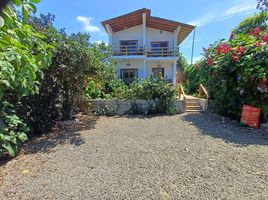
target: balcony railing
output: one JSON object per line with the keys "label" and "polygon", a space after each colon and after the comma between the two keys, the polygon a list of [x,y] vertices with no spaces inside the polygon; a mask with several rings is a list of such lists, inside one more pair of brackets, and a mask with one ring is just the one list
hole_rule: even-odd
{"label": "balcony railing", "polygon": [[148,57],[174,57],[178,55],[178,49],[171,48],[167,47],[157,47],[145,48],[141,46],[133,45],[122,45],[118,46],[113,46],[113,55],[116,56],[132,56],[145,55]]}
{"label": "balcony railing", "polygon": [[178,52],[174,49],[172,49],[168,47],[152,47],[147,49],[146,50],[146,55],[149,57],[172,57],[176,56],[176,52]]}
{"label": "balcony railing", "polygon": [[113,46],[113,52],[114,56],[121,56],[138,55],[144,55],[144,48],[137,45],[121,45],[119,46]]}

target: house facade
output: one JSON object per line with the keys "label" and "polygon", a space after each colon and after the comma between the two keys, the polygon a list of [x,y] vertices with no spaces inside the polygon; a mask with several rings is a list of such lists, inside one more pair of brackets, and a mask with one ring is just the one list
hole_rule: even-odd
{"label": "house facade", "polygon": [[179,46],[192,31],[194,27],[190,25],[165,19],[154,17],[151,16],[151,10],[145,8],[102,22],[109,36],[109,43],[113,49],[113,56],[118,62],[117,75],[128,84],[135,80],[136,78],[143,79],[154,76],[160,75],[167,81],[176,86],[177,61],[178,59]]}

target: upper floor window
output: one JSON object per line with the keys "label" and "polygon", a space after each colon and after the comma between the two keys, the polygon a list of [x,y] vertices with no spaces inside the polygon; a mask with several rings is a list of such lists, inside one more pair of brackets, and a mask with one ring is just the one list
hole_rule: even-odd
{"label": "upper floor window", "polygon": [[153,41],[155,42],[151,42],[151,52],[149,52],[149,56],[167,56],[169,52],[168,41]]}
{"label": "upper floor window", "polygon": [[151,45],[152,49],[155,49],[168,48],[168,41],[153,41],[155,42],[151,42]]}
{"label": "upper floor window", "polygon": [[137,53],[138,49],[138,40],[123,40],[121,41],[120,42],[120,50],[122,54],[127,55],[132,55]]}

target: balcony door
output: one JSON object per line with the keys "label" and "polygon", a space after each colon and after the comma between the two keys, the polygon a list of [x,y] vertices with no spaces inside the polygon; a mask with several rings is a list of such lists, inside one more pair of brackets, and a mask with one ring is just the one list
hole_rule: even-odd
{"label": "balcony door", "polygon": [[136,80],[138,77],[138,69],[121,69],[120,72],[120,76],[123,81],[127,84],[129,84]]}
{"label": "balcony door", "polygon": [[138,40],[123,40],[121,41],[120,42],[120,51],[122,55],[137,55],[138,51]]}

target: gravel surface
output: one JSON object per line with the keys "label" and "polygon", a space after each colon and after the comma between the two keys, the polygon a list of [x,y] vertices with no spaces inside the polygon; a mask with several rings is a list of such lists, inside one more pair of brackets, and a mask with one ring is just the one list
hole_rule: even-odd
{"label": "gravel surface", "polygon": [[239,126],[238,124],[210,114],[193,113],[174,116],[159,116],[150,118],[136,117],[106,117],[83,119],[83,123],[67,128],[56,129],[51,134],[33,140],[24,146],[21,155],[0,167],[0,199],[78,199],[192,199],[226,199],[245,200],[250,199],[259,200],[268,199],[268,134],[261,130],[255,130]]}

